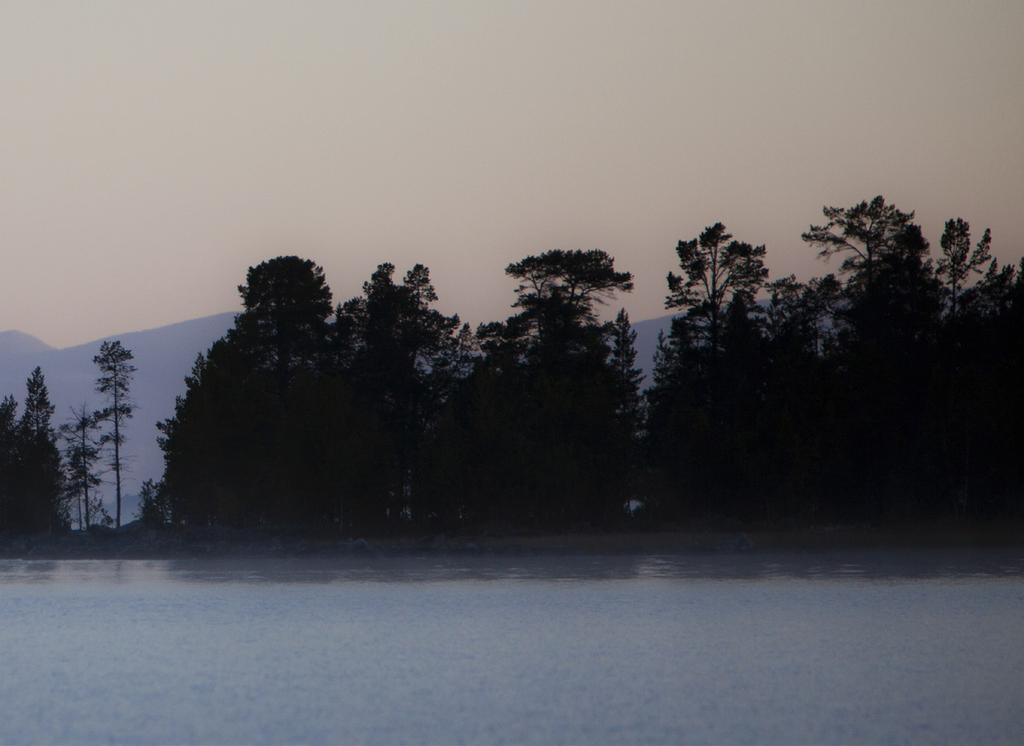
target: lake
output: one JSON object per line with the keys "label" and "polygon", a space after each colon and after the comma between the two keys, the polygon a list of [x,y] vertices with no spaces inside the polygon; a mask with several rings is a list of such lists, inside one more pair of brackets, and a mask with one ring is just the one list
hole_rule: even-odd
{"label": "lake", "polygon": [[0,743],[894,743],[1020,743],[1024,723],[1024,550],[919,552],[735,553],[650,556],[451,556],[165,561],[0,561]]}

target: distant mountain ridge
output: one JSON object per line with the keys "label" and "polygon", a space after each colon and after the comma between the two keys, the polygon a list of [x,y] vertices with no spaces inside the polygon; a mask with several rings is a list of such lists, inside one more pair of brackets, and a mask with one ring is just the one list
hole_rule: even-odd
{"label": "distant mountain ridge", "polygon": [[0,358],[14,357],[41,353],[56,349],[33,336],[17,330],[0,331]]}
{"label": "distant mountain ridge", "polygon": [[[0,396],[11,394],[20,402],[24,398],[26,378],[37,364],[43,370],[55,410],[54,425],[58,426],[69,418],[70,407],[85,404],[90,408],[98,408],[102,402],[94,390],[97,372],[92,360],[104,340],[118,339],[133,352],[137,373],[131,390],[137,406],[127,428],[127,441],[124,451],[130,471],[125,478],[125,495],[134,495],[143,480],[160,478],[163,470],[162,454],[158,446],[156,424],[173,414],[175,398],[184,393],[184,378],[190,373],[195,360],[232,327],[236,313],[227,312],[155,328],[113,335],[75,346],[55,348],[30,335],[14,330],[0,332]],[[637,334],[637,361],[645,376],[644,386],[649,385],[658,333],[668,333],[673,315],[636,322],[633,327]],[[124,514],[130,521],[135,509],[134,501],[128,498],[123,507]],[[113,489],[107,486],[103,491],[108,501],[112,499]]]}

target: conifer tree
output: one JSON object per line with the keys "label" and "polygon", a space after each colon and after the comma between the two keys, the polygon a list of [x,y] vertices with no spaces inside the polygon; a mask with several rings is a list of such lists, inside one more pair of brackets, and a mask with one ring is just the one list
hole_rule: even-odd
{"label": "conifer tree", "polygon": [[22,416],[18,425],[18,453],[20,482],[19,487],[23,527],[31,531],[54,531],[66,528],[69,522],[65,503],[62,499],[62,484],[61,463],[54,430],[51,423],[54,408],[50,401],[43,373],[37,366],[26,381],[26,395]]}
{"label": "conifer tree", "polygon": [[124,427],[127,419],[133,416],[134,404],[130,396],[130,389],[133,376],[137,369],[132,363],[133,355],[119,340],[103,342],[99,352],[92,361],[98,366],[100,374],[96,382],[96,390],[107,398],[107,406],[95,412],[94,416],[98,421],[108,423],[112,429],[101,437],[101,444],[110,444],[113,448],[113,456],[111,464],[115,477],[116,510],[115,525],[121,527],[122,482],[123,462],[121,455],[121,448],[125,441]]}
{"label": "conifer tree", "polygon": [[582,360],[584,365],[604,362],[605,351],[602,325],[597,323],[595,306],[603,304],[618,292],[630,292],[633,288],[633,277],[630,272],[616,271],[613,257],[603,250],[549,250],[537,255],[531,255],[508,265],[504,272],[518,282],[514,306],[521,312],[508,320],[499,330],[506,338],[507,344],[516,338],[534,364],[549,372],[567,372]]}
{"label": "conifer tree", "polygon": [[706,228],[696,239],[679,242],[676,250],[682,274],[669,273],[667,279],[669,291],[666,301],[666,309],[685,309],[692,322],[692,329],[702,336],[713,360],[717,357],[721,346],[721,332],[724,310],[735,296],[744,296],[751,301],[766,279],[769,272],[764,265],[765,247],[735,240],[720,222]]}
{"label": "conifer tree", "polygon": [[239,346],[250,354],[255,367],[273,373],[277,380],[278,392],[283,397],[292,378],[300,371],[316,371],[324,352],[328,318],[333,310],[331,291],[325,280],[323,269],[312,261],[294,256],[279,256],[248,268],[245,285],[237,286],[245,309],[238,317],[232,335]]}
{"label": "conifer tree", "polygon": [[18,452],[17,401],[9,395],[0,400],[0,530],[10,529],[12,505],[15,498],[15,472],[17,464]]}
{"label": "conifer tree", "polygon": [[80,530],[86,530],[93,525],[93,519],[104,513],[102,503],[97,490],[102,481],[97,471],[97,465],[101,457],[101,443],[98,435],[99,425],[94,413],[88,411],[84,403],[80,408],[71,407],[71,418],[60,427],[60,435],[64,442],[64,453],[66,476],[66,486],[69,497],[74,501],[77,509],[77,522]]}
{"label": "conifer tree", "polygon": [[900,242],[914,218],[914,212],[902,212],[879,195],[872,199],[847,208],[825,206],[822,211],[828,222],[822,225],[812,225],[801,236],[805,242],[820,248],[819,257],[827,259],[835,254],[842,254],[844,258],[839,272],[851,274],[853,281],[861,285],[869,294],[872,290],[879,266],[887,256],[899,250]]}
{"label": "conifer tree", "polygon": [[635,345],[637,333],[632,327],[628,314],[624,309],[620,309],[614,322],[609,325],[611,344],[611,351],[609,361],[618,395],[618,413],[631,430],[638,424],[640,410],[640,399],[639,390],[643,375],[641,370],[636,367],[637,354]]}
{"label": "conifer tree", "polygon": [[427,509],[413,510],[409,507],[418,500],[414,487],[417,456],[425,430],[443,404],[454,383],[466,374],[467,345],[472,345],[472,337],[456,315],[447,316],[431,306],[439,300],[426,266],[417,263],[397,283],[394,278],[395,265],[383,262],[363,285],[363,294],[344,302],[337,309],[334,339],[340,370],[352,382],[357,396],[368,410],[374,410],[393,442],[393,497],[383,511],[393,523],[404,514],[426,513]]}
{"label": "conifer tree", "polygon": [[942,253],[936,268],[936,273],[944,284],[944,293],[948,307],[950,317],[956,319],[958,315],[960,299],[965,286],[972,274],[982,274],[992,261],[990,253],[991,239],[991,231],[987,228],[972,252],[970,227],[969,223],[960,218],[947,220],[940,242]]}

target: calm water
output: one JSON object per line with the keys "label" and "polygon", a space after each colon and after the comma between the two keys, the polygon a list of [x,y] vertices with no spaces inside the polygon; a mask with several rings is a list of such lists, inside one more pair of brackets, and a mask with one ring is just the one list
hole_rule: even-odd
{"label": "calm water", "polygon": [[0,561],[0,742],[52,743],[754,743],[1021,743],[1024,723],[1024,552],[950,553],[887,554],[448,559],[206,562],[160,561]]}

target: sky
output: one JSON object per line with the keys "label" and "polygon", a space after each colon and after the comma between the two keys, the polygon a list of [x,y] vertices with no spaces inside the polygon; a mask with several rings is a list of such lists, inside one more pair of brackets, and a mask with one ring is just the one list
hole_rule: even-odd
{"label": "sky", "polygon": [[72,2],[0,0],[0,329],[16,328],[59,346],[234,309],[247,267],[276,254],[299,254],[322,264],[337,301],[355,295],[378,263],[392,261],[401,273],[417,261],[429,266],[444,309],[474,323],[507,317],[514,285],[502,272],[510,261],[548,249],[603,248],[636,277],[636,290],[618,300],[636,320],[664,315],[665,274],[675,268],[675,244],[719,220],[739,239],[765,244],[772,274],[807,277],[830,270],[799,237],[826,204],[849,206],[879,194],[916,215],[936,250],[944,221],[957,215],[994,232],[993,252],[1001,261],[1016,261],[1024,251],[1024,2],[917,0],[694,2],[509,1],[402,2],[170,0]]}

